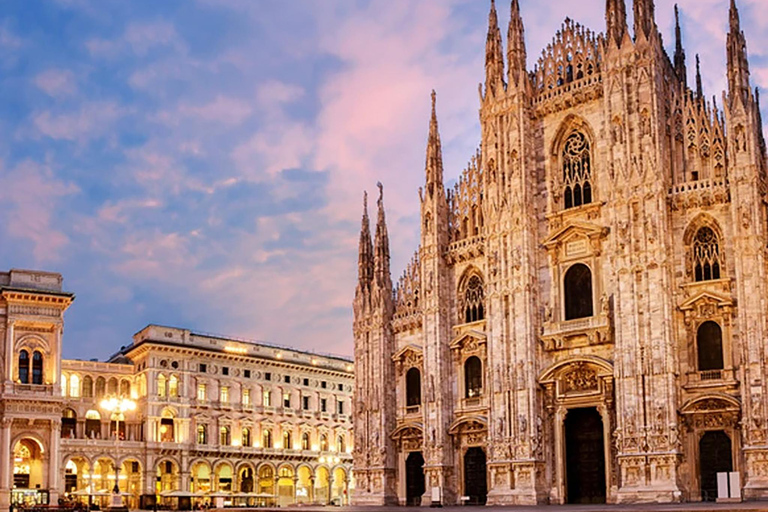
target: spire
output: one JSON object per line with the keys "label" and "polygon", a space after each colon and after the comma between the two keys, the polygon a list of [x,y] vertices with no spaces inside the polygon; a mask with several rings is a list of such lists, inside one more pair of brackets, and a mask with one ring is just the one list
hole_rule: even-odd
{"label": "spire", "polygon": [[700,61],[699,54],[696,54],[696,95],[697,99],[702,100],[703,98],[703,93],[702,80],[700,66]]}
{"label": "spire", "polygon": [[370,223],[368,213],[367,192],[364,192],[363,205],[364,205],[363,212],[359,244],[359,259],[358,268],[359,286],[362,288],[370,285],[373,277],[373,249],[370,228]]}
{"label": "spire", "polygon": [[684,48],[683,49],[681,30],[678,6],[676,3],[674,7],[676,24],[675,29],[676,43],[675,47],[674,62],[675,70],[679,80],[685,85],[687,85],[687,71],[685,63],[686,58]]}
{"label": "spire", "polygon": [[389,242],[383,202],[383,185],[379,182],[377,185],[379,189],[378,210],[378,215],[375,238],[374,253],[374,274],[375,282],[379,287],[391,292],[392,286],[390,271],[390,261]]}
{"label": "spire", "polygon": [[627,30],[627,17],[625,0],[606,0],[606,20],[607,28],[606,33],[609,41],[614,41],[616,46],[620,46]]}
{"label": "spire", "polygon": [[727,70],[729,89],[729,96],[732,103],[738,97],[745,103],[748,98],[750,93],[749,76],[749,69],[747,56],[746,41],[744,34],[740,28],[740,21],[738,9],[736,5],[735,0],[731,0],[729,19],[730,30],[727,36]]}
{"label": "spire", "polygon": [[486,45],[486,96],[490,91],[492,96],[500,89],[503,89],[503,82],[504,64],[502,50],[502,43],[501,34],[498,24],[498,19],[494,0],[491,0],[491,8],[489,16],[489,26]]}
{"label": "spire", "polygon": [[426,181],[428,197],[432,197],[436,190],[439,191],[443,190],[443,167],[441,143],[436,112],[436,94],[434,89],[431,94],[432,107],[426,156]]}
{"label": "spire", "polygon": [[759,88],[755,87],[755,101],[757,121],[757,126],[759,138],[760,147],[764,158],[766,153],[766,144],[763,127],[762,117],[760,105],[760,97]]}
{"label": "spire", "polygon": [[508,80],[510,84],[517,84],[521,74],[526,74],[527,63],[527,59],[524,34],[524,26],[520,11],[518,0],[511,0],[510,20],[508,30],[508,59],[509,73]]}
{"label": "spire", "polygon": [[655,26],[655,9],[654,0],[634,0],[634,26],[635,38],[639,37],[640,33],[643,33],[649,39]]}

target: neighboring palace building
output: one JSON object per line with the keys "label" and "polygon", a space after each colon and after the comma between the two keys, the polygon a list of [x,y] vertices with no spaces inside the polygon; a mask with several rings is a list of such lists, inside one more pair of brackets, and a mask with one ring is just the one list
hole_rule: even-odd
{"label": "neighboring palace building", "polygon": [[486,50],[486,76],[480,99],[481,147],[454,187],[446,188],[434,102],[428,137],[425,187],[420,191],[421,237],[418,251],[395,287],[390,278],[388,237],[381,197],[373,242],[366,212],[363,218],[354,317],[356,381],[354,467],[356,504],[462,502],[497,504],[671,502],[715,499],[718,472],[739,473],[730,490],[748,499],[768,499],[767,257],[766,154],[757,91],[751,90],[745,40],[735,3],[731,1],[726,45],[728,91],[716,103],[703,97],[700,74],[690,88],[679,24],[673,56],[666,53],[655,21],[653,0],[634,0],[634,30],[629,31],[624,0],[607,0],[605,34],[597,34],[567,18],[532,72],[526,68],[526,47],[518,0],[512,0],[506,55],[492,2]]}
{"label": "neighboring palace building", "polygon": [[[174,506],[194,504],[195,499],[236,504],[277,504],[346,502],[349,494],[352,444],[351,401],[353,382],[353,361],[249,341],[196,333],[188,330],[151,325],[134,335],[133,343],[120,349],[108,362],[61,360],[62,316],[75,297],[63,291],[61,275],[19,270],[0,274],[0,337],[4,342],[0,358],[4,373],[0,412],[0,510],[8,510],[10,502],[54,503],[67,495],[100,502],[115,484],[115,463],[122,469],[117,480],[131,508],[150,507],[158,499]],[[131,398],[137,407],[117,419],[100,405],[103,399],[112,397]]]}

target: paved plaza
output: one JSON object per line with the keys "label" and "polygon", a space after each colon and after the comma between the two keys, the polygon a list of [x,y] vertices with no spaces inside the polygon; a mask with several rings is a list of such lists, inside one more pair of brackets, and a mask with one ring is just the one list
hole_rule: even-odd
{"label": "paved plaza", "polygon": [[[473,507],[469,506],[441,507],[440,512],[478,512],[484,509],[490,509],[494,511],[525,512],[610,512],[614,511],[631,512],[677,512],[700,511],[768,511],[768,501],[753,501],[740,503],[710,503],[658,504],[618,505],[553,505],[531,506],[511,506]],[[339,512],[404,512],[410,510],[417,511],[418,507],[402,507],[391,506],[387,507],[338,507]],[[311,507],[307,506],[275,509],[284,512],[288,511],[313,512],[323,510],[327,512],[337,507]],[[262,512],[266,509],[257,509]]]}

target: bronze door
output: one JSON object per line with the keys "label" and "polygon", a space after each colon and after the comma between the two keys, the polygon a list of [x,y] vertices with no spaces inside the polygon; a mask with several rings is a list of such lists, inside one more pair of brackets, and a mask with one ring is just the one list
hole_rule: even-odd
{"label": "bronze door", "polygon": [[573,503],[590,504],[605,503],[606,499],[604,441],[602,418],[595,407],[572,409],[568,411],[565,421],[567,495],[567,503]]}
{"label": "bronze door", "polygon": [[473,447],[468,449],[464,456],[464,496],[470,497],[467,504],[478,505],[485,505],[487,496],[487,482],[486,455],[482,448],[477,447]]}

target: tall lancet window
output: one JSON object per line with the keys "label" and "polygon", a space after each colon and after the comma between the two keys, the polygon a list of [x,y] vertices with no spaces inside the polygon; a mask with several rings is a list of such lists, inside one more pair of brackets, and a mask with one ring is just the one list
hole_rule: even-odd
{"label": "tall lancet window", "polygon": [[718,238],[714,231],[710,228],[705,226],[699,229],[696,235],[693,246],[693,261],[695,280],[697,282],[711,280],[720,278],[721,270],[721,263]]}
{"label": "tall lancet window", "polygon": [[464,303],[465,322],[468,323],[475,322],[484,319],[484,307],[483,303],[484,299],[483,284],[479,276],[475,275],[469,279],[465,293],[465,305]]}
{"label": "tall lancet window", "polygon": [[566,139],[562,153],[564,208],[567,209],[584,205],[592,202],[591,172],[591,157],[590,144],[585,135],[579,132],[574,132]]}

